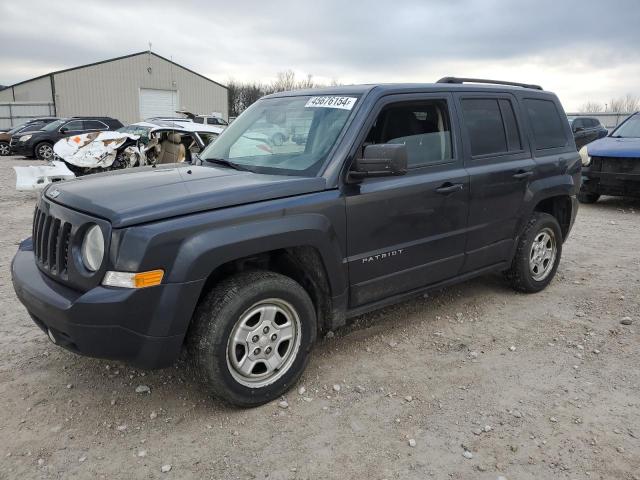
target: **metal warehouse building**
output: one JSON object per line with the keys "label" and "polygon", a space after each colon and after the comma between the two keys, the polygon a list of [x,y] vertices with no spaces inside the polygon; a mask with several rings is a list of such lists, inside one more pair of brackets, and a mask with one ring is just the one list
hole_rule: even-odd
{"label": "metal warehouse building", "polygon": [[100,62],[54,72],[18,83],[0,91],[0,103],[25,102],[51,103],[53,114],[60,117],[94,115],[115,117],[125,123],[131,123],[155,116],[175,116],[176,110],[185,110],[198,114],[220,113],[228,119],[228,89],[223,85],[150,51],[145,51]]}

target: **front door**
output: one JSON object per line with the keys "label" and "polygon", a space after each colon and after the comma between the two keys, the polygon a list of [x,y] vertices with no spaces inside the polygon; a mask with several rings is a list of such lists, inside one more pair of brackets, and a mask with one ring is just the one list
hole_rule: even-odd
{"label": "front door", "polygon": [[361,183],[345,186],[348,237],[347,241],[351,307],[367,304],[445,280],[458,274],[464,261],[469,191],[468,177],[461,158],[457,121],[452,113],[452,96],[444,94],[400,95],[384,97],[374,111],[371,124],[359,144],[359,155],[366,144],[375,143],[404,143],[408,148],[408,173],[402,176],[364,179]]}

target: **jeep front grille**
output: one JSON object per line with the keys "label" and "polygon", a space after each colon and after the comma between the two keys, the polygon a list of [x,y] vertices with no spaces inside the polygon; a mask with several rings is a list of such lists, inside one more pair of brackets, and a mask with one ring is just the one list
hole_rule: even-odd
{"label": "jeep front grille", "polygon": [[37,207],[34,214],[33,227],[33,246],[35,258],[40,267],[52,274],[66,278],[68,264],[70,237],[72,225],[53,216],[48,214]]}
{"label": "jeep front grille", "polygon": [[593,160],[592,170],[608,173],[637,174],[640,174],[640,158],[634,157],[593,157],[592,162]]}

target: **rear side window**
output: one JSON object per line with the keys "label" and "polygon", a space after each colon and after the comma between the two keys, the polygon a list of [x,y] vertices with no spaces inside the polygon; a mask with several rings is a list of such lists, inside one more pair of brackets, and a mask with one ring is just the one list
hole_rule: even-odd
{"label": "rear side window", "polygon": [[64,127],[68,130],[79,131],[84,130],[84,122],[80,120],[75,120],[77,121],[72,121],[65,124]]}
{"label": "rear side window", "polygon": [[84,123],[84,128],[86,129],[97,130],[108,129],[108,126],[103,123],[104,122],[93,120],[85,120]]}
{"label": "rear side window", "polygon": [[562,147],[567,146],[567,139],[565,135],[564,126],[554,102],[549,100],[535,99],[525,99],[524,103],[532,129],[534,137],[535,147],[538,150]]}
{"label": "rear side window", "polygon": [[196,123],[202,124],[204,123],[204,119],[201,117],[195,117],[194,119],[193,117],[193,122]]}
{"label": "rear side window", "polygon": [[464,121],[471,145],[472,156],[503,154],[522,150],[522,144],[515,114],[511,102],[505,99],[485,99],[462,99]]}
{"label": "rear side window", "polygon": [[502,98],[499,103],[507,135],[509,151],[517,151],[522,150],[522,145],[519,131],[515,115],[511,101]]}

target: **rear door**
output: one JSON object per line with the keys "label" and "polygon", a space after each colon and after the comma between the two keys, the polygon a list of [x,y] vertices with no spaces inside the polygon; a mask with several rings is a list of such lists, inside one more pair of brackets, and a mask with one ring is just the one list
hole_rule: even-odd
{"label": "rear door", "polygon": [[462,272],[471,272],[506,261],[510,255],[529,183],[536,177],[536,166],[523,130],[519,105],[515,97],[508,93],[469,93],[456,94],[457,105],[461,113],[464,150],[464,162],[470,178],[470,192],[469,229],[466,246],[466,259]]}
{"label": "rear door", "polygon": [[463,264],[468,210],[468,177],[463,165],[457,125],[450,93],[437,94],[391,95],[382,98],[372,113],[369,124],[362,134],[356,155],[361,155],[365,145],[375,143],[402,143],[408,147],[408,173],[402,176],[363,179],[361,183],[344,185],[347,216],[347,244],[350,281],[350,306],[354,307],[420,288],[456,276]]}

